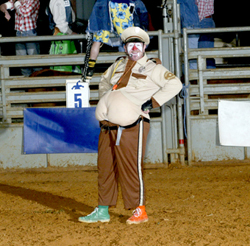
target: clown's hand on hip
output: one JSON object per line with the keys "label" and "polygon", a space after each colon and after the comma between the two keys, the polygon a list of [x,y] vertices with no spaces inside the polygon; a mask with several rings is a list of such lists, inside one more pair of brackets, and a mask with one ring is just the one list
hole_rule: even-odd
{"label": "clown's hand on hip", "polygon": [[151,109],[153,108],[152,99],[150,99],[147,101],[143,104],[142,103],[141,109],[144,113],[148,114]]}

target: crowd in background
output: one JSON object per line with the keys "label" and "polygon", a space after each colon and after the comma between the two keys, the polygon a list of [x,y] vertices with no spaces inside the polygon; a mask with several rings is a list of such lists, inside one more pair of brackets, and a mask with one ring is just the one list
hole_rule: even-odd
{"label": "crowd in background", "polygon": [[[246,26],[250,25],[249,21],[246,14],[246,8],[244,8],[244,4],[239,2],[237,4],[231,1],[224,1],[214,1],[214,9],[212,17],[216,27],[241,26]],[[32,31],[32,35],[53,35],[55,28],[55,24],[52,26],[53,19],[53,15],[57,14],[60,15],[58,5],[61,0],[45,0],[41,1],[37,0],[39,3],[39,10],[37,10],[37,17],[32,19],[37,21],[33,24]],[[10,37],[23,35],[22,32],[18,32],[17,22],[19,6],[15,7],[19,1],[22,2],[35,2],[37,1],[25,0],[21,0],[17,1],[13,0],[9,0],[8,2],[13,2],[13,6],[9,6],[8,13],[9,17],[6,19],[6,13],[3,12],[1,8],[0,17],[0,33],[2,37]],[[143,3],[147,12],[147,26],[141,25],[145,31],[149,31],[163,29],[163,24],[162,9],[159,7],[163,4],[161,0],[157,0],[153,1],[149,0],[140,0]],[[76,12],[76,1],[64,1],[69,3],[69,9],[66,9],[66,15],[70,20],[69,27],[62,27],[61,32],[68,34],[85,33],[88,26],[88,20],[80,19],[70,14],[72,8],[72,14]],[[8,44],[2,44],[1,55],[13,55],[17,54],[17,47],[12,43]],[[33,53],[40,53],[44,54],[48,53],[51,44],[44,42],[42,46],[38,47],[37,52]],[[248,38],[246,37],[247,33],[241,33],[241,46],[248,46],[249,44]],[[181,5],[186,3],[197,2],[197,0],[178,0],[177,2]],[[226,41],[230,42],[233,36],[228,33],[225,37]],[[6,1],[7,0],[0,0],[1,7]],[[139,0],[127,0],[126,2],[135,2]],[[151,46],[154,46],[154,40],[151,40]],[[139,10],[136,9],[134,17]],[[219,13],[224,12],[223,16]],[[101,2],[109,2],[107,1],[98,1]],[[20,46],[19,49],[24,50]],[[52,2],[54,2],[54,8],[52,3]],[[183,14],[181,11],[181,18]],[[107,45],[106,48],[110,48]],[[105,49],[105,44],[103,48]]]}

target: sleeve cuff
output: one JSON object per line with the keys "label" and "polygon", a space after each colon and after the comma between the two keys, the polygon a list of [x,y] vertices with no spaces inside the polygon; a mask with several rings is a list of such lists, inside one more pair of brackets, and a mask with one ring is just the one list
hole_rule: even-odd
{"label": "sleeve cuff", "polygon": [[73,31],[69,28],[68,28],[66,33],[70,35],[71,35]]}
{"label": "sleeve cuff", "polygon": [[5,4],[7,9],[11,9],[13,6],[14,5],[10,2],[6,2]]}
{"label": "sleeve cuff", "polygon": [[17,8],[22,4],[18,1],[16,1],[14,4],[15,8]]}
{"label": "sleeve cuff", "polygon": [[153,108],[157,108],[160,107],[160,106],[156,100],[152,97],[151,99],[152,101],[152,106]]}

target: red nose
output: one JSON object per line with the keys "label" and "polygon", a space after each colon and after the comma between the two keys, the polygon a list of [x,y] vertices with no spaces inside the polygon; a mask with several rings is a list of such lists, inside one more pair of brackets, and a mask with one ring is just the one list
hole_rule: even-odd
{"label": "red nose", "polygon": [[133,50],[137,50],[137,48],[135,44],[132,49]]}

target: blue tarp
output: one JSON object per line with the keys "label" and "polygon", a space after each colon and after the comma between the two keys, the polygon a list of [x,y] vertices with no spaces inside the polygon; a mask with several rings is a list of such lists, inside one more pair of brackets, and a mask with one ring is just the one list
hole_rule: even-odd
{"label": "blue tarp", "polygon": [[87,108],[28,108],[24,110],[24,154],[39,154],[62,153],[96,153],[98,149],[98,139],[100,130],[98,122],[95,117],[95,107],[91,107]]}

